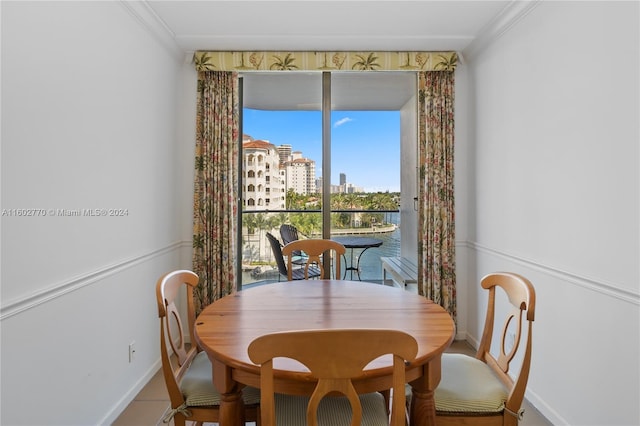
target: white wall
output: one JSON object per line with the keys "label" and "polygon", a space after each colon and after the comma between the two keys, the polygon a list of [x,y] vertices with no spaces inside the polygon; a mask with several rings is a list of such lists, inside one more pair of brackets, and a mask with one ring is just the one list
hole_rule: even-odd
{"label": "white wall", "polygon": [[[534,329],[533,360],[528,397],[554,424],[587,425],[640,425],[639,274],[639,98],[639,2],[540,2],[526,16],[471,60],[471,77],[475,93],[475,119],[470,124],[475,140],[475,196],[475,223],[470,229],[470,273],[477,283],[484,274],[497,270],[510,270],[527,276],[535,285],[538,298]],[[468,333],[471,340],[479,339],[485,297],[470,285]]]}
{"label": "white wall", "polygon": [[[56,424],[65,425],[107,424],[113,421],[158,368],[158,324],[154,290],[157,278],[166,271],[190,264],[188,257],[190,230],[183,225],[193,203],[185,193],[192,171],[183,167],[188,155],[181,147],[194,142],[177,138],[179,133],[188,135],[178,122],[184,112],[181,91],[186,85],[184,58],[138,22],[126,2],[2,2],[2,208],[2,339],[2,409],[0,423],[14,425]],[[55,217],[50,209],[127,209],[121,217]],[[6,209],[44,209],[46,216],[15,217]],[[128,363],[128,344],[135,340],[138,351],[134,363]]]}

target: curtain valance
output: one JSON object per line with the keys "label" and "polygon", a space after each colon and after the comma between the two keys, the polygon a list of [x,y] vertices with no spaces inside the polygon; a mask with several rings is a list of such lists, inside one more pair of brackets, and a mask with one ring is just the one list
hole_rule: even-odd
{"label": "curtain valance", "polygon": [[442,52],[423,52],[419,51],[405,52],[376,51],[356,52],[338,51],[334,52],[292,51],[199,51],[194,53],[194,62],[197,71],[357,71],[454,71],[457,64],[457,53],[448,51]]}

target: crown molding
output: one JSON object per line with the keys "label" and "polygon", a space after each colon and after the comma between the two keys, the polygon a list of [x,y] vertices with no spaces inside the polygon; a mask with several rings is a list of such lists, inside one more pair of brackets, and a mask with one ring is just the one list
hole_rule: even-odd
{"label": "crown molding", "polygon": [[149,5],[147,0],[138,1],[120,0],[119,2],[139,24],[175,58],[182,63],[185,52],[180,48],[176,40],[174,33]]}
{"label": "crown molding", "polygon": [[515,0],[510,3],[490,22],[485,27],[469,46],[462,51],[462,55],[466,61],[471,61],[477,57],[479,53],[484,50],[506,33],[518,22],[533,10],[543,0]]}

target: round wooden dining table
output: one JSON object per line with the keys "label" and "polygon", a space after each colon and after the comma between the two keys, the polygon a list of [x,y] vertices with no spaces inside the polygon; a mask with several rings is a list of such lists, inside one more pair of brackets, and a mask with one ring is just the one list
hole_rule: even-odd
{"label": "round wooden dining table", "polygon": [[[247,349],[250,343],[259,336],[279,331],[322,329],[388,329],[401,330],[413,336],[419,345],[416,359],[406,366],[406,378],[413,388],[410,411],[410,425],[435,425],[434,391],[440,380],[441,355],[453,340],[455,327],[452,318],[442,307],[423,297],[405,290],[374,283],[334,280],[304,280],[267,284],[235,292],[217,300],[203,310],[196,320],[195,335],[197,342],[208,355],[212,363],[213,382],[222,395],[219,426],[242,426],[242,408],[241,389],[246,385],[260,388],[260,367],[249,360]],[[315,385],[315,381],[304,366],[291,359],[279,358],[274,361],[275,391],[281,393],[310,395]],[[389,390],[392,386],[391,356],[384,356],[367,365],[362,377],[353,382],[359,393]]]}

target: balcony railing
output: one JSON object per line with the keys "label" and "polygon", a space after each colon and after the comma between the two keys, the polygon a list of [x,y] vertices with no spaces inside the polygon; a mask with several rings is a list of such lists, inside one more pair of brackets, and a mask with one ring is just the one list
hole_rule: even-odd
{"label": "balcony railing", "polygon": [[[279,275],[271,248],[266,236],[267,231],[281,240],[279,229],[282,224],[292,224],[297,228],[300,238],[322,238],[322,213],[318,210],[253,210],[243,212],[242,242],[242,285],[263,281],[273,281],[284,280]],[[331,210],[331,236],[355,234],[379,238],[384,242],[380,247],[368,249],[360,260],[360,278],[364,281],[380,282],[382,275],[380,256],[400,256],[400,217],[399,210],[395,210]],[[363,250],[354,249],[353,259],[357,260]],[[347,256],[351,256],[349,248]]]}

